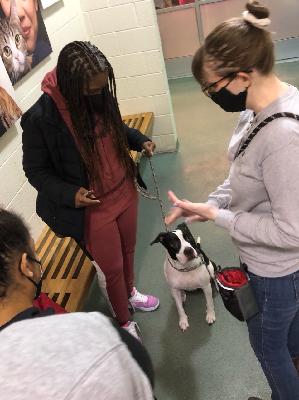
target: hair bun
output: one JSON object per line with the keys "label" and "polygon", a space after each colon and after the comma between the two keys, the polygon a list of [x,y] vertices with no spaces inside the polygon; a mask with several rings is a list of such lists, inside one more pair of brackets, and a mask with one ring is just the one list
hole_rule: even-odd
{"label": "hair bun", "polygon": [[250,0],[252,1],[247,2],[246,7],[247,11],[253,15],[258,19],[264,19],[269,17],[270,15],[269,9],[259,3],[259,1],[254,0]]}
{"label": "hair bun", "polygon": [[243,12],[243,17],[245,21],[246,21],[257,28],[263,29],[269,25],[270,25],[271,21],[269,17],[270,14],[269,9],[259,3],[259,1],[254,0],[250,0],[246,5],[246,11]]}

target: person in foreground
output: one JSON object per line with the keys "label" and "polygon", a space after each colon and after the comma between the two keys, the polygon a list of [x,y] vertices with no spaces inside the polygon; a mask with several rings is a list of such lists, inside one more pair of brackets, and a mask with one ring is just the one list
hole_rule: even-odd
{"label": "person in foreground", "polygon": [[137,130],[127,127],[122,121],[116,95],[116,85],[113,69],[106,57],[97,47],[88,42],[75,41],[66,45],[59,54],[57,67],[45,76],[42,83],[43,94],[37,101],[24,115],[21,122],[23,130],[23,167],[28,180],[38,192],[36,208],[38,214],[57,235],[73,237],[82,247],[86,248],[105,276],[108,295],[119,324],[138,337],[136,323],[131,320],[128,304],[134,309],[151,312],[159,307],[159,298],[138,292],[134,285],[134,260],[137,226],[138,196],[135,184],[136,179],[142,184],[141,179],[130,156],[129,149],[143,151],[150,157],[155,149],[155,144]]}
{"label": "person in foreground", "polygon": [[6,210],[0,209],[0,351],[1,399],[17,400],[46,399],[70,399],[121,400],[126,393],[126,398],[135,400],[144,399],[149,400],[153,399],[152,387],[154,378],[152,366],[149,356],[139,341],[123,329],[113,325],[108,318],[97,312],[87,313],[54,314],[54,310],[41,311],[32,305],[41,288],[42,267],[34,249],[34,243],[24,222],[19,216]]}
{"label": "person in foreground", "polygon": [[298,371],[299,349],[299,215],[298,208],[299,186],[299,92],[296,88],[280,80],[273,71],[274,61],[274,48],[271,35],[267,28],[270,22],[268,9],[255,0],[247,3],[243,17],[229,20],[216,27],[207,37],[203,45],[197,52],[193,60],[192,70],[204,93],[226,112],[242,112],[237,126],[230,141],[228,155],[231,165],[228,179],[211,194],[205,204],[179,200],[173,192],[169,192],[169,198],[174,206],[166,219],[168,225],[183,215],[189,221],[214,221],[216,225],[227,230],[239,250],[240,262],[248,271],[251,283],[259,308],[259,313],[247,321],[250,343],[267,379],[272,392],[272,400],[299,400],[299,380]]}

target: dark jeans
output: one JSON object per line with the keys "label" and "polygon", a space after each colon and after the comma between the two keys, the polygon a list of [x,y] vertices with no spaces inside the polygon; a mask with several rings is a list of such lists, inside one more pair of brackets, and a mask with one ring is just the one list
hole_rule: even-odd
{"label": "dark jeans", "polygon": [[295,273],[281,278],[265,278],[249,273],[253,289],[261,312],[247,321],[250,342],[255,354],[259,361],[270,386],[272,391],[272,400],[299,400],[299,379],[297,371],[291,359],[299,357],[299,270]]}

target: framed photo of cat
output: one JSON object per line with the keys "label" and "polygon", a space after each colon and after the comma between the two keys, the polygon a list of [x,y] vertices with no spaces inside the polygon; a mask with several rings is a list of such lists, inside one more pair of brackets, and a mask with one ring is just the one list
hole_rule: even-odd
{"label": "framed photo of cat", "polygon": [[0,54],[5,67],[13,86],[52,52],[52,48],[49,39],[41,13],[39,0],[0,0]]}
{"label": "framed photo of cat", "polygon": [[0,58],[0,137],[21,117],[22,113],[20,109],[17,105],[15,101],[15,93],[11,82],[4,65]]}

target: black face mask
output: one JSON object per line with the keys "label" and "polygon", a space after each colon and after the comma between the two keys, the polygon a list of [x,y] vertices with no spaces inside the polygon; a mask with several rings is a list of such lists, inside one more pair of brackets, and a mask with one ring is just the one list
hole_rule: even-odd
{"label": "black face mask", "polygon": [[42,286],[43,274],[43,273],[40,261],[39,261],[32,257],[28,256],[26,257],[28,258],[32,261],[39,264],[41,271],[41,277],[39,281],[37,282],[36,282],[31,278],[26,276],[27,279],[32,283],[33,283],[36,288],[36,291],[34,299],[35,301],[38,298],[41,293]]}
{"label": "black face mask", "polygon": [[92,95],[89,95],[85,96],[90,105],[93,111],[102,112],[104,108],[104,95],[101,91],[101,93]]}
{"label": "black face mask", "polygon": [[220,90],[218,92],[214,92],[210,94],[210,98],[224,110],[224,111],[229,112],[238,112],[246,110],[246,101],[247,97],[248,89],[236,95],[232,93],[224,87]]}
{"label": "black face mask", "polygon": [[35,301],[38,298],[41,293],[42,285],[42,276],[41,279],[40,278],[39,282],[35,282],[34,280],[29,277],[26,278],[31,281],[35,286],[36,287],[36,291],[34,299]]}

